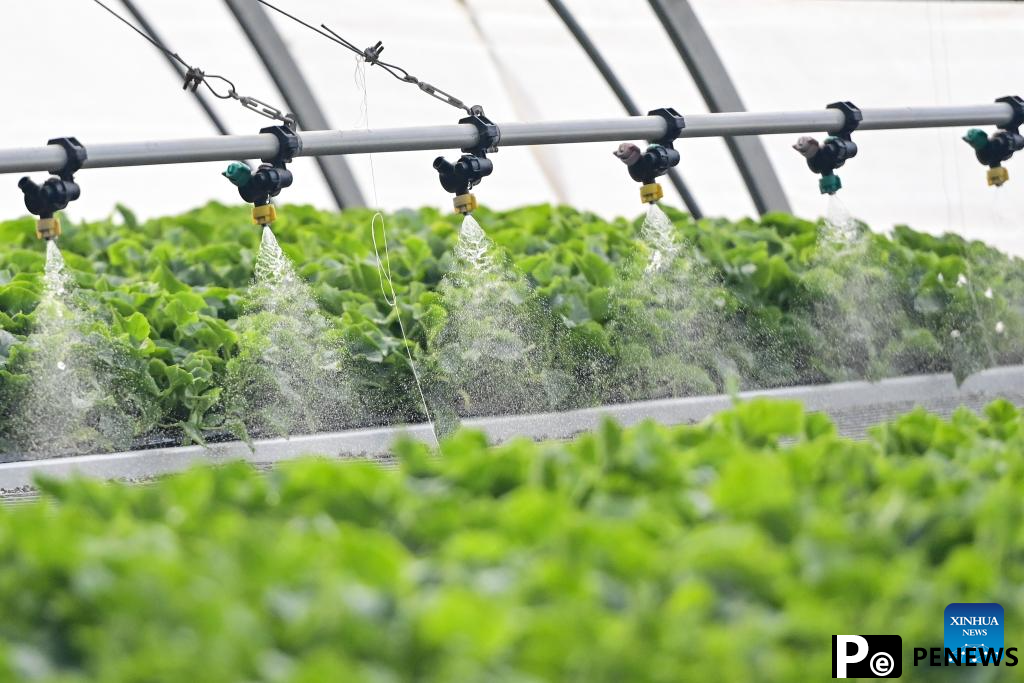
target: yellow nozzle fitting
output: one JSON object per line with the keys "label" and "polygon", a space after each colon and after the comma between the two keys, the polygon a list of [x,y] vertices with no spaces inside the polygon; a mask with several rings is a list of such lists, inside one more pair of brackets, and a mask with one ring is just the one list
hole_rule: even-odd
{"label": "yellow nozzle fitting", "polygon": [[1008,181],[1009,177],[1008,170],[1004,167],[997,167],[995,168],[990,168],[987,173],[987,182],[989,186],[994,186],[998,187]]}
{"label": "yellow nozzle fitting", "polygon": [[40,218],[37,223],[36,234],[38,239],[51,240],[57,238],[62,234],[60,220],[56,217],[50,218]]}
{"label": "yellow nozzle fitting", "polygon": [[478,203],[476,197],[471,193],[465,193],[467,194],[457,195],[453,201],[454,207],[456,212],[465,215],[471,213],[478,208]]}
{"label": "yellow nozzle fitting", "polygon": [[275,207],[271,204],[268,204],[260,206],[254,206],[252,212],[252,220],[254,224],[266,226],[274,222],[277,219]]}
{"label": "yellow nozzle fitting", "polygon": [[643,185],[640,190],[640,194],[642,203],[655,203],[663,198],[663,190],[659,183],[656,182]]}

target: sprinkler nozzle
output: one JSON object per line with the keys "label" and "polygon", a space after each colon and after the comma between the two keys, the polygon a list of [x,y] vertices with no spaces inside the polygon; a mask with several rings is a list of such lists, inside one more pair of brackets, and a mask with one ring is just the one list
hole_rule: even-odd
{"label": "sprinkler nozzle", "polygon": [[276,211],[270,203],[282,190],[292,185],[294,178],[292,172],[285,167],[302,150],[302,141],[289,126],[273,126],[261,129],[260,134],[272,134],[278,141],[278,150],[274,156],[261,159],[263,163],[253,172],[246,163],[232,162],[222,174],[238,188],[238,193],[243,200],[254,205],[252,212],[253,224],[267,226],[276,219]]}
{"label": "sprinkler nozzle", "polygon": [[649,111],[647,116],[657,116],[665,120],[665,134],[659,139],[651,142],[645,151],[633,143],[622,143],[612,154],[626,165],[631,179],[642,184],[640,194],[642,203],[653,204],[663,198],[663,190],[656,180],[678,164],[681,158],[679,151],[674,148],[674,143],[685,128],[685,119],[672,108],[664,108]]}
{"label": "sprinkler nozzle", "polygon": [[1009,160],[1015,152],[1024,149],[1024,137],[1019,132],[1008,130],[1000,130],[990,135],[980,129],[971,129],[961,138],[975,150],[976,157],[979,162],[989,167],[986,176],[988,185],[998,187],[1008,181],[1009,177],[1007,169],[1002,167],[1002,163]]}
{"label": "sprinkler nozzle", "polygon": [[42,240],[49,241],[57,239],[62,233],[61,224],[59,218],[55,217],[49,218],[41,218],[37,220],[36,234],[37,238]]}
{"label": "sprinkler nozzle", "polygon": [[813,172],[821,175],[819,182],[819,189],[822,194],[835,194],[842,186],[841,180],[834,173],[835,169],[840,168],[849,159],[857,155],[857,144],[851,140],[835,136],[830,136],[822,143],[812,137],[802,136],[792,147],[807,160],[807,165]]}
{"label": "sprinkler nozzle", "polygon": [[[630,143],[622,143],[613,154],[627,166],[630,177],[637,182],[643,183],[644,187],[656,184],[656,178],[666,173],[671,168],[678,164],[680,160],[680,153],[673,148],[656,143],[650,145],[646,151],[641,152],[640,148]],[[645,194],[642,188],[642,196]]]}
{"label": "sprinkler nozzle", "polygon": [[440,183],[445,191],[458,195],[465,195],[483,179],[493,172],[493,162],[487,158],[470,154],[464,154],[454,163],[449,162],[443,157],[437,157],[433,163],[434,169],[438,171]]}
{"label": "sprinkler nozzle", "polygon": [[18,186],[24,194],[24,202],[27,210],[38,217],[36,234],[39,239],[51,240],[61,236],[61,228],[59,220],[54,217],[55,212],[65,209],[69,203],[79,198],[81,193],[80,187],[73,181],[67,180],[54,176],[48,179],[41,185],[37,184],[28,177],[24,177],[19,181]]}
{"label": "sprinkler nozzle", "polygon": [[987,182],[988,186],[1001,187],[1009,178],[1008,170],[1004,167],[1000,166],[999,167],[991,168],[987,171]]}
{"label": "sprinkler nozzle", "polygon": [[456,212],[465,215],[470,214],[478,208],[478,203],[474,194],[466,192],[468,193],[457,195],[453,201],[454,207]]}
{"label": "sprinkler nozzle", "polygon": [[841,101],[827,105],[827,109],[837,110],[842,114],[844,121],[842,127],[832,135],[820,142],[811,136],[801,136],[792,147],[806,159],[807,164],[811,171],[822,176],[819,180],[819,189],[822,194],[834,195],[842,186],[841,180],[833,172],[844,165],[846,161],[856,156],[859,148],[851,136],[862,120],[862,112],[850,102]]}
{"label": "sprinkler nozzle", "polygon": [[440,156],[433,161],[433,168],[438,172],[440,183],[444,190],[455,195],[454,202],[455,210],[459,213],[468,214],[477,208],[477,201],[469,191],[494,171],[493,162],[487,158],[487,154],[497,152],[497,146],[500,139],[500,132],[497,126],[484,116],[481,109],[475,108],[471,116],[460,119],[458,123],[473,125],[477,133],[477,139],[474,146],[462,148],[463,155],[453,163]]}
{"label": "sprinkler nozzle", "polygon": [[834,174],[824,175],[819,179],[819,190],[821,194],[833,195],[842,188],[842,183],[840,177]]}
{"label": "sprinkler nozzle", "polygon": [[247,202],[255,205],[254,212],[254,221],[256,209],[269,204],[272,197],[276,196],[285,188],[290,187],[294,179],[291,171],[285,168],[280,168],[268,163],[261,164],[254,173],[245,165],[236,162],[231,164],[222,175],[226,177],[237,186],[240,197]]}
{"label": "sprinkler nozzle", "polygon": [[252,218],[253,224],[257,225],[266,226],[272,224],[276,219],[276,210],[273,204],[255,205],[252,210]]}
{"label": "sprinkler nozzle", "polygon": [[995,101],[1009,105],[1012,117],[1005,123],[1000,125],[998,130],[989,136],[984,130],[975,128],[969,129],[962,139],[974,148],[977,160],[989,168],[986,175],[988,185],[998,187],[1008,181],[1009,176],[1008,171],[1000,165],[1011,158],[1015,152],[1024,149],[1024,138],[1019,131],[1024,122],[1024,99],[1018,96],[1005,96]]}
{"label": "sprinkler nozzle", "polygon": [[647,204],[653,204],[661,200],[664,195],[662,187],[658,182],[652,182],[641,186],[640,191],[641,202]]}

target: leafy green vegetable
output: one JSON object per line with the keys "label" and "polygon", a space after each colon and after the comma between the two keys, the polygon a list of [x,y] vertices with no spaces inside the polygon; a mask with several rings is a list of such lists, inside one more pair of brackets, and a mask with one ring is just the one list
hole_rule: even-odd
{"label": "leafy green vegetable", "polygon": [[[0,680],[146,682],[219,681],[791,681],[828,676],[830,635],[838,631],[896,632],[914,646],[942,646],[942,611],[950,601],[1000,602],[1006,609],[1008,633],[1024,627],[1024,541],[1019,530],[1024,511],[1024,417],[1010,403],[996,402],[981,417],[962,410],[947,422],[918,410],[876,429],[866,442],[840,438],[826,416],[805,414],[797,403],[757,401],[739,405],[697,426],[665,428],[649,423],[625,430],[610,422],[570,443],[517,442],[490,448],[480,433],[460,431],[444,442],[442,458],[412,441],[399,446],[400,469],[316,459],[291,462],[266,475],[241,464],[200,468],[141,487],[87,481],[43,482],[44,501],[0,510]],[[904,668],[905,679],[961,681],[963,670]],[[1014,669],[987,670],[985,680],[1012,680]]]}
{"label": "leafy green vegetable", "polygon": [[[526,309],[544,348],[531,349],[541,368],[516,376],[523,396],[546,396],[546,408],[567,408],[619,401],[722,391],[730,385],[745,389],[952,370],[959,379],[987,365],[1024,363],[1024,264],[982,244],[951,235],[935,237],[897,226],[891,238],[861,229],[862,239],[855,247],[839,248],[823,239],[824,226],[778,214],[742,221],[700,220],[668,208],[682,256],[656,276],[646,272],[650,249],[641,237],[641,221],[605,221],[590,213],[543,205],[502,212],[479,209],[477,217],[505,260],[527,279],[502,306]],[[117,349],[131,386],[147,388],[137,402],[156,401],[158,413],[137,424],[138,433],[171,429],[193,441],[226,428],[246,406],[230,403],[233,369],[244,363],[241,326],[260,238],[245,209],[212,203],[183,215],[141,222],[122,207],[117,220],[66,225],[60,248],[96,323],[89,332]],[[358,209],[335,214],[303,206],[284,206],[273,230],[320,302],[333,335],[343,340],[347,357],[337,361],[363,405],[361,412],[341,411],[327,429],[423,418],[399,326],[399,316],[441,411],[460,415],[526,409],[524,400],[474,394],[444,354],[452,339],[489,325],[487,316],[466,320],[463,296],[440,285],[451,270],[459,218],[428,209],[398,212],[387,218],[392,272],[400,306],[392,310],[382,296],[369,233],[372,213]],[[17,351],[33,328],[42,285],[43,253],[32,237],[31,222],[21,219],[0,224],[0,328],[9,335],[0,346],[0,442],[18,430],[10,412],[25,388],[28,355]],[[243,382],[261,386],[258,368]]]}

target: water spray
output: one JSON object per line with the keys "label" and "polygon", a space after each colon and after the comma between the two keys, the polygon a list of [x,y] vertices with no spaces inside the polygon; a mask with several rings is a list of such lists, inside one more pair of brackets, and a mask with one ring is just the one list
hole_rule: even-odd
{"label": "water spray", "polygon": [[987,174],[987,182],[989,186],[1001,187],[1009,178],[1009,172],[1001,164],[1011,158],[1015,152],[1024,149],[1024,139],[1019,130],[1024,121],[1024,99],[1018,96],[1007,96],[995,100],[1010,105],[1013,111],[1011,120],[990,136],[983,129],[971,128],[962,139],[974,148],[979,162],[989,167]]}
{"label": "water spray", "polygon": [[265,227],[271,225],[276,219],[276,210],[270,202],[283,189],[291,186],[293,179],[292,172],[285,167],[302,150],[302,140],[289,126],[279,125],[261,129],[260,134],[273,134],[279,141],[278,153],[274,157],[261,159],[262,163],[255,172],[246,164],[239,162],[232,162],[222,175],[229,179],[238,189],[239,194],[243,200],[253,204],[252,217],[253,223]]}
{"label": "water spray", "polygon": [[820,174],[819,187],[821,194],[833,195],[842,187],[841,178],[833,172],[843,166],[848,159],[855,157],[858,151],[857,145],[851,138],[853,132],[860,124],[863,118],[861,110],[850,102],[842,101],[829,104],[826,108],[839,110],[844,115],[844,123],[841,129],[821,142],[811,136],[805,136],[798,139],[793,148],[806,158],[808,167],[816,174]]}
{"label": "water spray", "polygon": [[477,128],[478,134],[477,145],[462,149],[463,154],[454,164],[443,157],[437,157],[432,164],[439,175],[440,182],[444,190],[455,195],[453,202],[455,211],[464,215],[471,214],[478,206],[476,196],[469,191],[493,172],[493,162],[485,156],[489,153],[495,153],[500,139],[499,127],[485,117],[481,108],[475,106],[473,115],[459,120],[459,124],[472,124]]}
{"label": "water spray", "polygon": [[614,155],[627,165],[629,174],[634,181],[642,183],[640,194],[642,203],[653,204],[663,198],[663,189],[656,179],[665,174],[680,162],[680,154],[674,147],[674,142],[685,127],[685,118],[672,108],[663,108],[649,111],[647,116],[659,116],[666,121],[666,134],[658,140],[651,141],[646,151],[641,151],[639,147],[631,143],[620,144]]}
{"label": "water spray", "polygon": [[36,183],[26,176],[19,181],[18,186],[25,195],[24,202],[28,211],[38,217],[36,231],[37,238],[49,241],[61,236],[61,223],[55,213],[66,208],[69,203],[80,198],[81,190],[73,176],[81,168],[88,156],[85,148],[74,136],[50,139],[46,144],[61,146],[67,155],[64,167],[49,171],[53,175],[40,185]]}

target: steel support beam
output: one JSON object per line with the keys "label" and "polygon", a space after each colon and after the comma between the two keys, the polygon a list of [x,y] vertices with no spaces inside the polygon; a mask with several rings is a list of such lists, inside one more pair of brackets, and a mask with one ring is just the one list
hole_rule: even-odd
{"label": "steel support beam", "polygon": [[[286,102],[289,110],[295,114],[301,127],[310,130],[325,130],[331,128],[327,120],[292,55],[261,5],[251,0],[224,0],[228,7],[234,15],[260,57]],[[340,156],[320,156],[318,163],[329,188],[339,208],[365,206],[365,200],[345,159]]]}
{"label": "steel support beam", "polygon": [[[600,51],[566,5],[560,0],[548,0],[549,4],[578,43],[615,95],[629,116],[641,116],[643,112],[637,105]],[[696,200],[677,168],[671,168],[668,173],[669,178],[691,215],[696,219],[702,218],[702,213]]]}
{"label": "steel support beam", "polygon": [[[257,134],[188,139],[85,144],[89,154],[83,168],[95,168],[187,163],[271,157],[277,152],[278,142],[272,134]],[[470,124],[365,130],[317,130],[300,132],[304,147],[297,156],[327,157],[337,155],[467,148],[478,144],[478,131]],[[666,122],[659,116],[644,116],[623,118],[500,124],[500,147],[658,139],[666,134]],[[681,138],[836,132],[845,124],[842,112],[833,109],[786,112],[740,112],[686,115],[687,126],[681,133]],[[980,105],[863,109],[858,134],[871,130],[995,125],[1005,125],[1013,119],[1013,109],[1005,102]],[[0,150],[0,173],[19,173],[50,170],[65,165],[65,150],[56,144],[35,147]]]}
{"label": "steel support beam", "polygon": [[[711,112],[740,112],[746,109],[713,44],[687,0],[649,0],[652,7],[694,80],[702,96]],[[741,139],[726,136],[725,140],[747,187],[756,209],[762,214],[771,211],[790,212],[790,205],[761,141],[755,138]]]}

